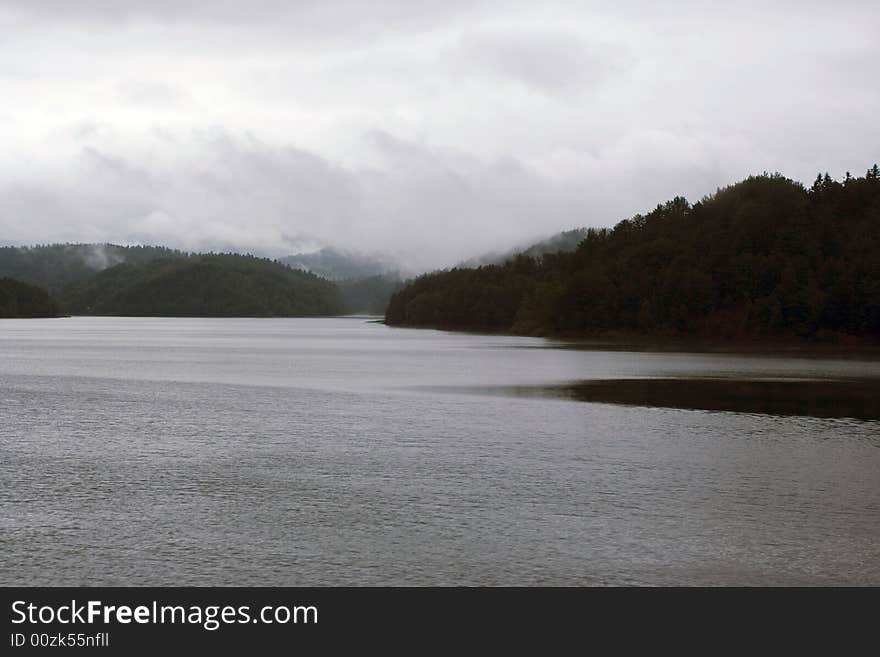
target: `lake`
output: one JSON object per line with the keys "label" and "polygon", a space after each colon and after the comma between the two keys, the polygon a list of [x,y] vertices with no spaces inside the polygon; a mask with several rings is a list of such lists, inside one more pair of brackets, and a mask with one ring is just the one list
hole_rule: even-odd
{"label": "lake", "polygon": [[[853,358],[582,349],[539,338],[478,335],[392,328],[360,318],[286,319],[78,318],[0,321],[0,585],[734,585],[880,585],[880,425],[871,404],[880,376],[880,362]],[[782,406],[755,401],[788,383],[798,383]],[[859,390],[864,401],[849,407],[833,400]]]}

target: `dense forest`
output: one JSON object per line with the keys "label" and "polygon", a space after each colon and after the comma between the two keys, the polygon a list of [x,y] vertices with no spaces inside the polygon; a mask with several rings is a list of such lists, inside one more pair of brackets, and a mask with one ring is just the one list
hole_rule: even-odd
{"label": "dense forest", "polygon": [[[261,266],[242,266],[245,262],[253,264],[258,260],[247,256],[231,257],[189,253],[158,246],[123,246],[111,244],[52,244],[27,247],[0,247],[0,275],[47,288],[66,312],[77,314],[150,314],[151,307],[158,313],[196,315],[208,304],[211,313],[220,315],[246,313],[249,307],[258,315],[306,315],[360,313],[383,314],[391,294],[402,285],[397,275],[387,274],[342,279],[329,283],[290,265],[293,272],[289,274],[278,269],[282,265],[261,259]],[[212,292],[195,292],[192,265],[198,258],[212,274],[200,273],[202,283],[213,288]],[[171,274],[172,270],[186,289],[174,289],[169,278],[162,278],[152,285],[168,285],[162,293],[154,289],[146,282]],[[339,254],[338,260],[350,269],[361,262]],[[241,298],[242,291],[253,287],[257,296],[247,302]],[[228,285],[230,298],[224,302],[219,301],[220,288]],[[287,296],[279,292],[279,285],[292,285]],[[153,295],[150,299],[135,299],[141,293]],[[271,270],[275,283],[264,280]],[[169,263],[180,260],[180,270]],[[336,253],[326,248],[322,254]]]}
{"label": "dense forest", "polygon": [[229,254],[215,255],[211,254],[154,259],[140,264],[127,262],[105,269],[91,278],[65,287],[60,296],[64,310],[72,314],[143,316],[314,316],[341,314],[344,310],[339,290],[334,284],[309,273],[291,269],[275,261],[248,256]]}
{"label": "dense forest", "polygon": [[392,297],[385,315],[388,324],[543,335],[694,335],[732,339],[793,336],[827,338],[842,335],[880,336],[880,174],[876,165],[863,177],[847,176],[842,182],[821,174],[809,189],[779,174],[754,176],[692,204],[679,196],[646,214],[622,221],[612,229],[590,229],[575,251],[534,257],[520,255],[501,264],[431,273],[415,279]]}
{"label": "dense forest", "polygon": [[56,302],[45,289],[20,281],[9,278],[0,278],[0,318],[30,318],[55,317],[59,315],[59,308]]}
{"label": "dense forest", "polygon": [[121,263],[140,264],[160,258],[182,257],[187,254],[164,247],[144,246],[122,246],[111,244],[53,244],[28,247],[0,247],[0,276],[6,276],[47,288],[54,293],[73,283],[91,278],[99,271]]}

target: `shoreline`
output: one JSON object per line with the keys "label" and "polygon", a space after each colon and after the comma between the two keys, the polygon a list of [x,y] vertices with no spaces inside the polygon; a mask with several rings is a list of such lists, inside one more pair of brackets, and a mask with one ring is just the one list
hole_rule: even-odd
{"label": "shoreline", "polygon": [[432,326],[422,326],[393,324],[383,321],[376,321],[391,328],[439,331],[474,335],[540,338],[552,344],[553,348],[578,350],[667,352],[784,354],[810,356],[837,355],[856,358],[880,359],[880,338],[867,338],[845,335],[835,335],[833,340],[820,340],[794,337],[748,338],[729,339],[700,336],[649,336],[636,334],[614,333],[599,335],[550,334],[544,335],[528,334],[509,331],[493,331]]}

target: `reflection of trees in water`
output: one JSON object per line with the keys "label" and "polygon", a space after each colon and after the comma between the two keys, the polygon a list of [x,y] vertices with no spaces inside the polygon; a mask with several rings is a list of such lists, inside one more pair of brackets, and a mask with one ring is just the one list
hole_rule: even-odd
{"label": "reflection of trees in water", "polygon": [[850,417],[864,419],[880,419],[880,379],[826,380],[740,380],[708,378],[627,379],[588,381],[560,388],[559,393],[582,401],[663,407],[823,417]]}

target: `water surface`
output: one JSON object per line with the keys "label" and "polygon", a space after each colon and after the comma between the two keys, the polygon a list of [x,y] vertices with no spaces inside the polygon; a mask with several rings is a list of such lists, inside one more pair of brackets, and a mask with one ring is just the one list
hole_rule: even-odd
{"label": "water surface", "polygon": [[806,381],[828,386],[875,386],[880,364],[856,359],[726,354],[577,350],[539,339],[396,329],[358,319],[190,319],[72,318],[0,322],[0,584],[259,584],[880,584],[880,424],[832,402],[832,418],[803,407],[782,415],[769,406],[693,410],[652,398],[591,398],[553,393],[617,380],[651,390],[717,380],[735,383]]}

